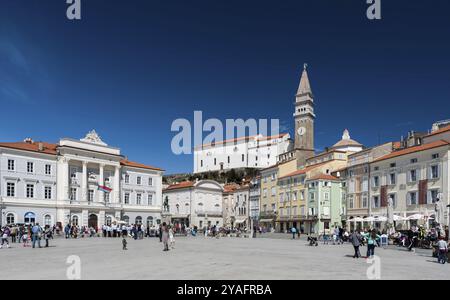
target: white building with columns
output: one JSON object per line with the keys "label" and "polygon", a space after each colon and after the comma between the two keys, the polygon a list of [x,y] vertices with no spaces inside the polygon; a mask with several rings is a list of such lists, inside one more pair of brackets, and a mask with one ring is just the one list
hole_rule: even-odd
{"label": "white building with columns", "polygon": [[122,155],[120,149],[109,146],[100,139],[96,132],[92,131],[84,138],[80,140],[65,138],[60,140],[58,144],[35,142],[30,139],[17,143],[0,143],[0,198],[2,225],[14,223],[39,223],[43,225],[58,225],[63,226],[68,223],[84,226],[98,227],[121,220],[133,224],[155,225],[161,218],[162,194],[162,169],[131,162]]}

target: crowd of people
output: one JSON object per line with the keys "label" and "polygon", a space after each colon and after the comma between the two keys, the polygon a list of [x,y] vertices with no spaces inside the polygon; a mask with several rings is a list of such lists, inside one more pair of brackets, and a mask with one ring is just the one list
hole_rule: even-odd
{"label": "crowd of people", "polygon": [[32,246],[32,248],[42,248],[41,241],[44,240],[45,242],[45,247],[49,247],[49,241],[53,239],[56,228],[51,226],[47,225],[43,227],[36,223],[37,224],[17,225],[7,225],[1,228],[0,231],[1,240],[0,249],[5,247],[10,248],[11,244],[15,244],[19,243],[23,244],[23,247],[27,247]]}

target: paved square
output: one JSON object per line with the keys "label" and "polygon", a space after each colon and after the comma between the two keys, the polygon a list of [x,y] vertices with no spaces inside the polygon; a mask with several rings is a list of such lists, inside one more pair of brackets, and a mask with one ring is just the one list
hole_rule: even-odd
{"label": "paved square", "polygon": [[[366,273],[369,266],[364,259],[352,259],[352,245],[320,245],[316,247],[307,246],[305,240],[291,240],[284,236],[276,238],[259,238],[255,239],[235,238],[223,238],[219,239],[199,237],[176,237],[176,249],[164,253],[158,239],[154,238],[136,241],[129,239],[128,251],[122,251],[121,239],[88,238],[75,240],[54,239],[51,243],[51,248],[36,249],[26,248],[14,243],[12,249],[0,249],[0,280],[7,279],[67,279],[66,272],[69,265],[66,262],[68,255],[78,255],[81,260],[81,279],[176,279],[180,280],[197,279],[275,280],[288,279],[367,279]],[[377,248],[376,253],[381,259],[381,279],[450,279],[450,265],[439,265],[431,255],[431,251],[411,253],[396,249],[385,249]]]}

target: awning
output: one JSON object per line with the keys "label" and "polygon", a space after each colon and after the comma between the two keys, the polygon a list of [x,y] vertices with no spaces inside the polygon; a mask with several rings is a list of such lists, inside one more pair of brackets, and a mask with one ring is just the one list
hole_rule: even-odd
{"label": "awning", "polygon": [[262,219],[258,222],[263,223],[271,223],[275,220],[271,219]]}
{"label": "awning", "polygon": [[239,224],[243,223],[248,219],[239,219],[235,221],[235,224]]}

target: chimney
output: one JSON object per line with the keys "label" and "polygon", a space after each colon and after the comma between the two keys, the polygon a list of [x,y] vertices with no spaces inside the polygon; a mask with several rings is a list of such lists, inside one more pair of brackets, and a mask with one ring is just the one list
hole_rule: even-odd
{"label": "chimney", "polygon": [[32,144],[33,142],[32,138],[26,138],[24,141],[25,143]]}
{"label": "chimney", "polygon": [[41,153],[44,149],[44,146],[42,142],[39,142],[38,145],[38,149]]}

